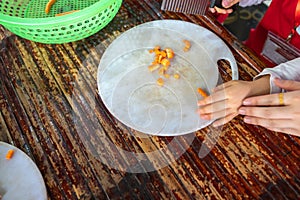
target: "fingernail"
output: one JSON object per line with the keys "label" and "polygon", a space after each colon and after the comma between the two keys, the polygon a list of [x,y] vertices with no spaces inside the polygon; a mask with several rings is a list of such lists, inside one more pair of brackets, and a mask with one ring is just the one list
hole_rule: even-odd
{"label": "fingernail", "polygon": [[247,123],[251,123],[251,119],[247,117],[244,117],[244,122]]}
{"label": "fingernail", "polygon": [[246,114],[246,110],[244,108],[240,108],[238,112],[240,113],[238,114],[245,115]]}
{"label": "fingernail", "polygon": [[247,100],[247,99],[243,101],[243,105],[251,105],[251,100]]}

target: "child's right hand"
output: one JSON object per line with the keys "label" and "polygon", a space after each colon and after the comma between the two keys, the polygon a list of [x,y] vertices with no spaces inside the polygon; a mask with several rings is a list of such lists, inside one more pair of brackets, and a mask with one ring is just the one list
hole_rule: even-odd
{"label": "child's right hand", "polygon": [[238,80],[236,81],[230,81],[221,85],[217,86],[213,91],[211,95],[198,102],[199,110],[198,108],[198,113],[202,119],[209,120],[216,120],[212,125],[216,126],[222,125],[228,122],[236,116],[238,115],[238,111],[242,104],[244,99],[248,97],[252,93],[253,87],[252,88],[253,83],[252,81],[248,82],[249,81],[242,81]]}

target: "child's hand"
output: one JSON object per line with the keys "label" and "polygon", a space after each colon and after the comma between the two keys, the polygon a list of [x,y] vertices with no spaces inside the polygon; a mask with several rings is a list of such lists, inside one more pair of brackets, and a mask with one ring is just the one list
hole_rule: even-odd
{"label": "child's hand", "polygon": [[242,81],[238,80],[239,81],[230,81],[219,86],[214,89],[211,95],[202,100],[197,103],[199,107],[198,112],[201,118],[206,120],[217,119],[212,125],[217,126],[224,124],[228,122],[236,116],[238,115],[238,111],[242,104],[244,99],[250,95],[253,88],[253,82]]}

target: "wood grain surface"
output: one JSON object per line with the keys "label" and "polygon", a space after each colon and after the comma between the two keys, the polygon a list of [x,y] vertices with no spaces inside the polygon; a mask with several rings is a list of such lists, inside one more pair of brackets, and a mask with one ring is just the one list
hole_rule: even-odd
{"label": "wood grain surface", "polygon": [[[123,32],[135,26],[148,21],[163,19],[179,19],[204,26],[222,38],[232,51],[238,64],[240,79],[249,81],[266,66],[209,14],[205,16],[187,15],[160,11],[161,1],[149,0],[124,0],[121,9],[111,23],[96,34],[80,41],[59,45],[49,45],[32,42],[19,37],[0,27],[0,104],[1,108],[0,119],[0,140],[14,145],[22,150],[33,159],[43,176],[47,189],[49,199],[65,199],[69,200],[84,199],[198,199],[300,199],[300,142],[299,138],[280,133],[269,131],[264,128],[243,123],[240,115],[221,128],[217,139],[211,126],[188,135],[176,137],[167,137],[147,136],[129,128],[118,121],[107,110],[98,94],[97,81],[97,67],[107,46]],[[219,70],[224,82],[231,79],[231,69],[226,61],[219,61]],[[205,138],[212,143],[216,142],[206,157],[200,158],[198,154]],[[140,154],[147,155],[141,159],[137,155]],[[154,151],[159,154],[150,154]]]}

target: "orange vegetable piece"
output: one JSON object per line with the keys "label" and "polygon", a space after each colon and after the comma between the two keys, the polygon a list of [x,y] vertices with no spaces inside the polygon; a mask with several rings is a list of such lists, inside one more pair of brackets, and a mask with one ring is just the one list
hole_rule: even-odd
{"label": "orange vegetable piece", "polygon": [[160,63],[164,66],[167,67],[171,64],[170,63],[169,59],[165,58],[163,58]]}
{"label": "orange vegetable piece", "polygon": [[165,74],[166,70],[164,68],[160,68],[158,72],[159,75],[163,76]]}
{"label": "orange vegetable piece", "polygon": [[163,68],[166,72],[168,70],[170,65],[166,66],[162,66],[162,70]]}
{"label": "orange vegetable piece", "polygon": [[180,75],[176,73],[172,76],[176,79],[179,79],[180,77]]}
{"label": "orange vegetable piece", "polygon": [[160,65],[158,64],[153,64],[149,66],[148,67],[149,71],[152,72],[160,68]]}
{"label": "orange vegetable piece", "polygon": [[154,50],[160,50],[161,47],[158,45],[157,44],[154,48]]}
{"label": "orange vegetable piece", "polygon": [[14,153],[14,150],[10,149],[10,151],[9,149],[6,155],[6,159],[8,160],[11,159]]}
{"label": "orange vegetable piece", "polygon": [[160,51],[159,53],[163,58],[167,57],[167,53],[164,51]]}
{"label": "orange vegetable piece", "polygon": [[49,13],[52,6],[56,1],[57,0],[49,0],[47,4],[46,3],[45,12],[47,15]]}
{"label": "orange vegetable piece", "polygon": [[161,63],[164,58],[162,55],[158,55],[156,60],[157,60],[158,63]]}
{"label": "orange vegetable piece", "polygon": [[162,78],[158,78],[157,80],[157,84],[160,86],[163,86],[164,84],[164,80]]}
{"label": "orange vegetable piece", "polygon": [[190,41],[187,40],[183,40],[183,41],[185,45],[184,49],[182,49],[186,52],[189,51],[189,50],[191,46],[191,45]]}
{"label": "orange vegetable piece", "polygon": [[172,49],[171,48],[167,48],[165,49],[167,58],[168,58],[170,59],[174,57],[174,53]]}
{"label": "orange vegetable piece", "polygon": [[201,88],[198,88],[197,90],[200,95],[205,98],[206,97],[209,95]]}
{"label": "orange vegetable piece", "polygon": [[166,78],[170,78],[170,74],[165,73],[164,76]]}
{"label": "orange vegetable piece", "polygon": [[[168,79],[171,76],[167,72],[171,64],[171,60],[174,56],[175,55],[173,50],[170,48],[161,49],[161,47],[157,45],[152,49],[149,50],[149,53],[154,53],[155,55],[154,60],[150,66],[148,66],[149,71],[154,72],[152,71],[158,70],[158,73],[161,77],[157,79],[156,83],[160,86],[162,86],[164,85],[164,81],[163,77]],[[176,79],[179,79],[179,74],[178,74],[174,76],[178,78]]]}

